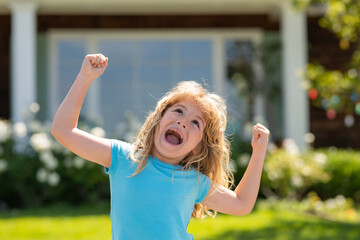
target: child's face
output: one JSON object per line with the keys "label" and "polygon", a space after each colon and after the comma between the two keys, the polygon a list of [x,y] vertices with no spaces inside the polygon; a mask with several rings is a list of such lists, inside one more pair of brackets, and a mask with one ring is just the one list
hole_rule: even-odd
{"label": "child's face", "polygon": [[174,165],[178,165],[180,161],[184,159],[189,153],[195,149],[201,141],[203,136],[203,132],[205,127],[205,119],[202,113],[194,101],[188,100],[184,100],[167,109],[160,121],[155,133],[155,140],[154,142],[155,146],[152,153],[153,156],[163,161]]}

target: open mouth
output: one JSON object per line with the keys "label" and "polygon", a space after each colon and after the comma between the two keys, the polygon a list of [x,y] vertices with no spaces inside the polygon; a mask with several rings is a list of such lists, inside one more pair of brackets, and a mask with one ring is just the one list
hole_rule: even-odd
{"label": "open mouth", "polygon": [[180,134],[174,130],[170,129],[165,132],[165,137],[168,142],[174,145],[178,145],[182,143],[183,141],[183,140]]}

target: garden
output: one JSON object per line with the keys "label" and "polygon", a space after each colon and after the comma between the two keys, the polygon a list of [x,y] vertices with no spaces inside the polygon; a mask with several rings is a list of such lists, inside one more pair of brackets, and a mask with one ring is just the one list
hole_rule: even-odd
{"label": "garden", "polygon": [[[61,146],[50,134],[50,124],[43,123],[33,119],[25,123],[12,124],[5,120],[0,120],[0,180],[1,184],[0,195],[0,239],[110,239],[111,230],[110,226],[109,183],[102,167],[78,157]],[[340,239],[357,239],[359,235],[360,215],[360,152],[353,150],[346,150],[333,148],[299,150],[292,140],[286,139],[281,147],[270,144],[267,158],[265,162],[259,198],[254,210],[250,215],[239,217],[220,214],[215,218],[192,219],[187,230],[197,239],[290,239]],[[233,151],[231,163],[235,171],[236,183],[240,180],[250,159],[250,146],[233,135],[232,147]],[[102,128],[82,123],[81,128],[99,136],[105,136]],[[38,108],[36,104],[30,108],[30,113],[35,114]],[[122,133],[130,136],[132,132]]]}

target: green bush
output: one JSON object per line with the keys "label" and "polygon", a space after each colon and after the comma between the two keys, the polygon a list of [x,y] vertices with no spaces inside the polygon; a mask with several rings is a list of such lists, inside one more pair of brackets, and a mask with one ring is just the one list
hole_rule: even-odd
{"label": "green bush", "polygon": [[308,190],[316,183],[327,183],[330,178],[330,174],[323,169],[327,157],[324,154],[315,152],[303,154],[292,153],[284,149],[279,149],[269,154],[264,165],[263,181],[265,185],[263,189],[268,188],[277,194],[281,198],[287,197],[301,199]]}
{"label": "green bush", "polygon": [[[0,208],[10,208],[31,207],[58,202],[66,202],[71,204],[88,203],[94,203],[105,200],[109,202],[109,191],[108,178],[105,174],[102,166],[87,161],[77,156],[59,144],[50,134],[50,123],[42,123],[36,120],[30,120],[24,123],[11,124],[8,120],[0,120]],[[304,199],[309,192],[314,191],[323,200],[340,196],[353,199],[356,203],[360,203],[360,152],[353,150],[337,150],[333,148],[305,151],[301,153],[291,140],[285,140],[283,148],[277,148],[270,144],[268,154],[264,164],[260,195],[267,197],[275,196],[281,198]],[[231,140],[232,144],[231,162],[234,169],[236,186],[241,179],[248,165],[251,154],[251,147],[250,142],[244,141],[238,136],[234,135]],[[119,128],[122,132],[118,132],[118,136],[129,136],[125,140],[129,141],[137,131],[138,126],[128,113],[128,123],[123,123]],[[81,123],[78,127],[97,136],[105,136],[104,130],[97,126]]]}
{"label": "green bush", "polygon": [[[4,120],[0,120],[0,180],[1,184],[0,193],[0,208],[8,208],[31,207],[53,202],[64,201],[74,204],[86,202],[95,202],[104,199],[109,199],[109,195],[108,178],[105,176],[103,167],[85,160],[75,155],[59,144],[50,134],[50,123],[44,124],[36,120],[33,120],[26,123],[20,123],[12,124],[8,121]],[[101,133],[101,129],[94,128],[89,131]]]}
{"label": "green bush", "polygon": [[[41,122],[35,119],[35,117],[40,107],[37,103],[33,103],[25,113],[25,122],[21,122],[13,124],[7,120],[0,119],[0,209],[7,208],[35,207],[40,205],[64,202],[71,204],[97,203],[104,201],[108,202],[110,198],[109,180],[102,166],[83,159],[72,153],[55,140],[50,132],[51,122]],[[123,136],[123,140],[130,142],[136,134],[139,128],[139,123],[131,112],[125,112],[126,122],[119,123],[114,134],[106,137],[111,138],[120,138],[117,136]],[[100,137],[105,137],[105,131],[95,123],[86,123],[80,120],[78,127],[83,130]]]}
{"label": "green bush", "polygon": [[318,150],[318,152],[326,154],[327,158],[327,161],[324,167],[324,171],[328,172],[331,176],[330,180],[326,184],[322,183],[314,184],[313,189],[318,193],[321,198],[332,198],[338,195],[342,195],[346,197],[353,198],[356,202],[360,203],[360,152],[350,149],[348,150],[332,148],[324,149]]}
{"label": "green bush", "polygon": [[[300,200],[305,199],[308,193],[314,191],[323,200],[340,196],[347,198],[352,198],[356,203],[360,203],[360,152],[352,149],[337,149],[332,147],[325,149],[312,149],[301,152],[299,150],[292,140],[286,139],[280,149],[269,143],[269,150],[264,165],[260,190],[260,197],[290,198]],[[241,180],[250,159],[251,153],[247,144],[236,140],[232,147],[241,146],[242,151],[235,151],[232,155],[232,161],[236,167],[235,178],[236,184]]]}

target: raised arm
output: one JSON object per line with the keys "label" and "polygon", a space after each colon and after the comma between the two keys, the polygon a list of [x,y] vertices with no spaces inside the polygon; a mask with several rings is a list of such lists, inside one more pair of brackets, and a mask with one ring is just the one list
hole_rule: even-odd
{"label": "raised arm", "polygon": [[234,191],[230,190],[215,183],[211,188],[207,196],[201,203],[206,206],[219,212],[235,215],[245,215],[251,212],[255,204],[259,189],[262,170],[267,148],[269,134],[269,130],[260,124],[256,124],[253,128],[252,146],[253,150],[252,156],[246,171],[242,179]]}
{"label": "raised arm", "polygon": [[90,134],[77,128],[79,115],[86,93],[92,82],[104,72],[108,64],[108,60],[103,54],[95,54],[91,55],[87,55],[84,60],[80,71],[74,83],[56,113],[51,128],[51,132],[56,139],[64,146],[71,151],[83,158],[109,168],[111,163],[111,143],[109,139],[101,138]]}

